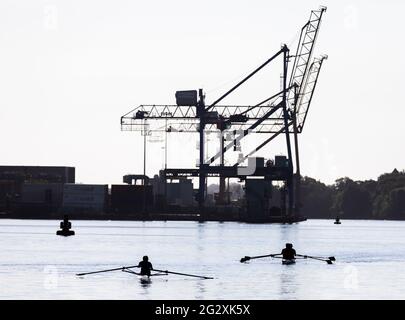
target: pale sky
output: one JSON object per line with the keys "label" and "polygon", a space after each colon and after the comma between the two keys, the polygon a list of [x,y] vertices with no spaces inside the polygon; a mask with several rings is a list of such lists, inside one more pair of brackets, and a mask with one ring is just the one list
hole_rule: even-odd
{"label": "pale sky", "polygon": [[[143,172],[143,139],[138,132],[120,132],[120,116],[141,104],[175,104],[175,90],[204,88],[207,102],[211,102],[280,49],[282,43],[295,47],[299,30],[309,17],[310,11],[322,5],[327,6],[314,54],[329,54],[329,59],[324,64],[300,144],[302,173],[330,184],[338,177],[348,176],[354,179],[375,179],[382,173],[405,168],[404,128],[405,111],[402,100],[397,97],[402,91],[405,71],[403,33],[405,29],[405,1],[257,1],[180,0],[164,1],[17,1],[1,0],[0,5],[0,137],[2,149],[0,165],[51,165],[76,167],[76,181],[84,183],[121,183],[123,174]],[[278,91],[277,80],[280,74],[279,63],[269,68],[249,85],[225,103],[251,104]],[[169,134],[168,167],[194,167],[198,152],[196,148],[197,134]],[[164,164],[164,142],[148,143],[147,175],[153,176]],[[264,150],[257,155],[268,157],[285,152],[284,139]]]}

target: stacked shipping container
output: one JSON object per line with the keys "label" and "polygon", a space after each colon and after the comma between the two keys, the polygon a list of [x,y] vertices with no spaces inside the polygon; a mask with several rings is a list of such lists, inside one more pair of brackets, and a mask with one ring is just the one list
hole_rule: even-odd
{"label": "stacked shipping container", "polygon": [[111,206],[113,211],[117,213],[138,213],[147,210],[153,206],[153,190],[152,186],[134,185],[111,185]]}
{"label": "stacked shipping container", "polygon": [[78,213],[83,212],[89,212],[100,213],[105,212],[108,202],[108,185],[101,185],[79,184],[64,184],[63,192],[63,196],[62,211],[65,213],[69,213],[74,212]]}

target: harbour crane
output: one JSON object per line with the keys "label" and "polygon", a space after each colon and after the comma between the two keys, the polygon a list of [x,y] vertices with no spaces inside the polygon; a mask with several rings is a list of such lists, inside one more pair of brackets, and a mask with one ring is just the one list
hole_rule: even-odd
{"label": "harbour crane", "polygon": [[[327,56],[326,55],[312,59],[315,43],[318,35],[322,17],[327,7],[321,7],[316,10],[312,10],[308,22],[302,27],[295,54],[290,54],[290,49],[284,44],[280,50],[212,103],[206,106],[204,93],[202,89],[176,92],[176,105],[141,105],[124,114],[121,118],[121,131],[142,131],[148,120],[148,130],[159,132],[167,131],[199,133],[199,161],[198,168],[192,169],[175,169],[165,168],[164,173],[165,179],[170,179],[178,177],[197,177],[199,181],[197,199],[202,215],[204,210],[206,181],[207,177],[219,177],[220,181],[219,199],[223,199],[225,191],[225,178],[236,177],[244,180],[249,176],[259,176],[272,181],[284,181],[285,185],[283,192],[285,196],[283,213],[289,217],[299,213],[300,203],[300,172],[298,142],[298,134],[302,133],[305,122],[317,83],[322,65]],[[282,89],[269,97],[251,105],[220,105],[221,102],[265,67],[279,59],[283,67],[283,80]],[[288,157],[284,167],[271,166],[258,167],[254,172],[248,172],[247,167],[241,166],[246,160],[280,135],[285,135]],[[232,166],[225,166],[224,159],[225,153],[230,150],[235,150],[243,138],[252,133],[266,135],[266,139],[250,152],[242,157]],[[208,132],[221,132],[219,152],[210,157],[206,157],[204,150],[204,135]],[[225,145],[224,133],[233,133],[233,139]],[[291,134],[294,140],[295,154],[293,158]],[[293,67],[289,73],[288,66],[293,60]],[[166,122],[164,128],[159,124],[162,120]],[[294,157],[296,170],[295,175],[293,169],[293,163]],[[218,160],[220,164],[216,166],[212,164]]]}

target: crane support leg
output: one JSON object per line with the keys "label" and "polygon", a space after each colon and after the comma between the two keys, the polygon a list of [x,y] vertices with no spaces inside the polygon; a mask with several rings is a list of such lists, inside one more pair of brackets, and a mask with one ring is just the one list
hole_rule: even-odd
{"label": "crane support leg", "polygon": [[283,99],[282,103],[284,123],[286,138],[288,160],[289,174],[286,182],[288,195],[288,207],[287,211],[288,215],[292,215],[293,211],[294,203],[294,191],[293,172],[293,168],[291,146],[290,140],[289,123],[289,116],[287,108],[287,84],[288,62],[289,49],[285,46],[284,54],[283,87]]}
{"label": "crane support leg", "polygon": [[199,136],[199,183],[198,198],[198,202],[200,210],[201,217],[203,220],[203,210],[205,198],[206,177],[206,173],[204,169],[204,140],[205,118],[205,106],[203,93],[202,89],[199,89],[199,99],[200,97],[198,108],[199,108],[198,113],[200,121]]}

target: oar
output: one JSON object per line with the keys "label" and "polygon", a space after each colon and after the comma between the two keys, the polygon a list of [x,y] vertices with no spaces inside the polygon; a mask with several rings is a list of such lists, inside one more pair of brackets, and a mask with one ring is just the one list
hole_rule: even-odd
{"label": "oar", "polygon": [[310,256],[310,258],[314,258],[327,259],[332,261],[336,261],[335,257],[332,256],[330,257],[325,258],[327,257],[318,257]]}
{"label": "oar", "polygon": [[126,267],[123,267],[111,269],[104,270],[98,271],[96,271],[84,273],[75,274],[78,276],[81,276],[91,274],[101,273],[115,271],[138,267],[139,266],[130,266]]}
{"label": "oar", "polygon": [[257,256],[249,257],[251,256],[246,256],[240,259],[241,264],[242,263],[253,259],[256,259],[268,257],[272,257],[277,258],[275,257],[281,254],[270,254],[268,255]]}
{"label": "oar", "polygon": [[163,273],[170,274],[181,275],[186,276],[199,278],[206,279],[215,279],[211,277],[209,277],[196,275],[183,273],[175,272],[166,270],[152,269],[152,270]]}
{"label": "oar", "polygon": [[332,264],[332,261],[336,261],[335,257],[332,256],[332,257],[325,258],[321,257],[317,257],[305,255],[300,255],[298,254],[296,255],[301,257],[313,259],[326,262],[329,264]]}

